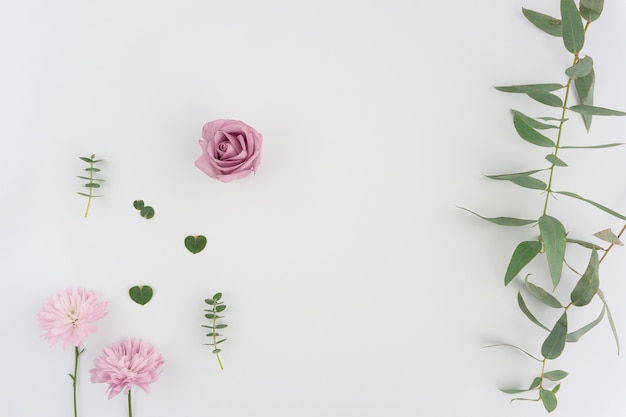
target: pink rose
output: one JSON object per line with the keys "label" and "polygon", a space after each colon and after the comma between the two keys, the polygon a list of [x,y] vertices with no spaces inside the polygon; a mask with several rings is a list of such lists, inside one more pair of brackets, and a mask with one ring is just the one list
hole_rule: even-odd
{"label": "pink rose", "polygon": [[212,178],[225,182],[244,177],[256,170],[260,162],[260,155],[262,144],[262,135],[248,125],[240,121],[220,119],[206,123],[202,130],[202,138],[199,142],[202,149],[202,155],[194,162],[197,167]]}

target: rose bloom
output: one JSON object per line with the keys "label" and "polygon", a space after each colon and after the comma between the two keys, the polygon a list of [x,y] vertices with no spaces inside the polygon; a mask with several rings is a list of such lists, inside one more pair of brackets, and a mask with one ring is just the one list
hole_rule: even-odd
{"label": "rose bloom", "polygon": [[245,177],[252,172],[256,171],[260,161],[260,155],[262,144],[262,135],[254,129],[241,121],[220,119],[206,123],[202,130],[202,138],[199,142],[202,150],[202,155],[194,162],[197,167],[212,178],[225,182]]}
{"label": "rose bloom", "polygon": [[93,322],[106,316],[107,302],[99,302],[96,293],[79,288],[67,289],[56,295],[49,297],[48,303],[43,306],[37,316],[39,327],[45,330],[44,336],[52,347],[58,340],[62,340],[64,350],[69,345],[77,346],[81,345],[84,339],[91,333],[97,332],[97,328]]}
{"label": "rose bloom", "polygon": [[111,345],[105,348],[100,356],[95,359],[94,363],[95,367],[90,370],[92,383],[108,383],[109,400],[121,392],[126,393],[136,385],[149,393],[149,385],[157,379],[160,369],[164,362],[160,354],[149,344],[138,339],[127,339],[121,343]]}

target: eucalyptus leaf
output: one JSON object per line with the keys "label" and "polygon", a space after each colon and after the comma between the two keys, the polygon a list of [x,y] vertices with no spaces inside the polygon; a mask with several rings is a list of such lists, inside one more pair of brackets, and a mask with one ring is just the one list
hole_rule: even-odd
{"label": "eucalyptus leaf", "polygon": [[610,116],[625,116],[626,112],[611,109],[600,107],[582,104],[576,105],[569,107],[569,110],[585,115]]}
{"label": "eucalyptus leaf", "polygon": [[526,94],[531,98],[543,104],[553,107],[562,107],[563,103],[562,99],[556,95],[551,93],[536,92]]}
{"label": "eucalyptus leaf", "polygon": [[586,146],[561,146],[560,149],[600,149],[616,147],[625,145],[623,144],[625,143],[611,143],[607,144],[598,145]]}
{"label": "eucalyptus leaf", "polygon": [[561,0],[560,5],[562,25],[562,33],[564,45],[567,50],[573,54],[577,55],[582,50],[584,43],[584,28],[582,22],[582,20],[574,0]]}
{"label": "eucalyptus leaf", "polygon": [[215,307],[215,311],[217,312],[221,312],[225,310],[226,308],[226,306],[224,305],[218,305]]}
{"label": "eucalyptus leaf", "polygon": [[556,37],[562,37],[562,24],[561,20],[555,18],[529,9],[521,8],[524,15],[531,23],[544,32]]}
{"label": "eucalyptus leaf", "polygon": [[527,265],[531,262],[542,249],[541,243],[535,240],[536,241],[524,241],[519,244],[514,251],[505,274],[504,284],[508,285],[515,276]]}
{"label": "eucalyptus leaf", "polygon": [[487,176],[488,178],[498,180],[506,180],[510,181],[519,186],[526,188],[538,190],[544,190],[547,188],[547,184],[540,180],[525,174],[503,174],[501,175],[497,175]]}
{"label": "eucalyptus leaf", "polygon": [[545,372],[543,377],[553,382],[558,381],[559,381],[567,377],[568,375],[569,374],[565,371],[559,370],[555,370],[553,371]]}
{"label": "eucalyptus leaf", "polygon": [[554,147],[555,143],[550,139],[535,130],[526,120],[519,112],[514,112],[513,118],[513,122],[516,130],[520,137],[528,142],[538,146],[547,147]]}
{"label": "eucalyptus leaf", "polygon": [[619,237],[612,232],[611,229],[605,229],[603,230],[598,232],[594,234],[594,236],[606,242],[613,244],[613,245],[624,246],[624,245],[619,238]]}
{"label": "eucalyptus leaf", "polygon": [[597,294],[603,303],[606,310],[607,317],[616,343],[617,350],[618,356],[620,353],[620,344],[618,335],[614,321],[610,310],[604,294],[601,289],[598,289]]}
{"label": "eucalyptus leaf", "polygon": [[468,209],[461,207],[457,207],[463,210],[467,211],[482,219],[498,225],[505,226],[510,226],[517,227],[532,224],[538,222],[535,220],[529,220],[510,217],[499,217],[491,218],[482,216]]}
{"label": "eucalyptus leaf", "polygon": [[566,243],[572,243],[577,244],[583,247],[590,249],[600,250],[604,250],[604,248],[598,245],[594,244],[593,243],[575,239],[570,239],[569,237],[566,241],[568,242]]}
{"label": "eucalyptus leaf", "polygon": [[88,183],[84,185],[84,187],[91,188],[100,188],[101,186],[100,184],[94,183]]}
{"label": "eucalyptus leaf", "polygon": [[550,307],[557,308],[564,308],[561,304],[557,299],[542,288],[528,281],[528,275],[525,279],[525,284],[526,288],[531,295],[544,304]]}
{"label": "eucalyptus leaf", "polygon": [[89,168],[85,168],[84,171],[93,172],[98,172],[102,171],[98,168],[92,167],[87,167]]}
{"label": "eucalyptus leaf", "polygon": [[538,224],[543,241],[551,277],[555,289],[559,283],[561,276],[566,246],[566,234],[565,229],[561,223],[554,217],[544,215],[539,218]]}
{"label": "eucalyptus leaf", "polygon": [[550,92],[562,89],[566,86],[558,83],[544,83],[542,84],[528,84],[522,85],[502,86],[494,87],[499,91],[511,93],[525,93],[523,94],[533,93]]}
{"label": "eucalyptus leaf", "polygon": [[518,292],[518,305],[520,309],[526,316],[530,320],[535,324],[547,331],[550,331],[550,329],[544,325],[531,313],[526,304],[520,292]]}
{"label": "eucalyptus leaf", "polygon": [[544,407],[549,413],[553,411],[557,408],[557,399],[555,393],[551,391],[543,389],[540,389],[540,398],[544,406]]}
{"label": "eucalyptus leaf", "polygon": [[602,12],[604,4],[604,0],[580,0],[580,13],[583,18],[589,22],[597,20],[600,16]]}
{"label": "eucalyptus leaf", "polygon": [[606,308],[607,307],[603,307],[599,316],[595,320],[588,324],[573,332],[569,333],[566,338],[566,342],[570,343],[574,343],[579,341],[581,337],[601,322],[605,314]]}
{"label": "eucalyptus leaf", "polygon": [[589,304],[597,292],[599,285],[599,261],[597,250],[592,250],[590,260],[586,270],[577,283],[570,296],[572,304],[580,307]]}
{"label": "eucalyptus leaf", "polygon": [[[593,106],[594,102],[595,73],[592,68],[590,73],[582,77],[576,78],[574,82],[575,84],[576,91],[578,95],[580,104],[591,106]],[[588,114],[581,114],[586,127],[587,131],[589,131],[591,124],[593,115]]]}
{"label": "eucalyptus leaf", "polygon": [[565,74],[570,78],[575,79],[589,75],[593,70],[593,60],[590,56],[586,56],[577,63],[570,67],[565,70]]}
{"label": "eucalyptus leaf", "polygon": [[95,162],[92,158],[86,157],[79,157],[79,159],[83,160],[85,162],[90,163],[90,164]]}
{"label": "eucalyptus leaf", "polygon": [[566,167],[568,166],[567,163],[566,163],[555,155],[553,154],[549,154],[544,158],[547,160],[552,164],[556,166],[562,167]]}
{"label": "eucalyptus leaf", "polygon": [[222,329],[228,327],[228,325],[226,324],[218,324],[214,327],[217,329]]}
{"label": "eucalyptus leaf", "polygon": [[554,193],[564,195],[573,198],[578,199],[592,205],[597,208],[609,214],[622,220],[626,220],[626,216],[616,212],[602,205],[591,200],[586,199],[579,195],[571,192],[563,191],[554,191]]}
{"label": "eucalyptus leaf", "polygon": [[222,297],[222,293],[218,293],[214,294],[212,298],[213,298],[214,301],[219,301]]}
{"label": "eucalyptus leaf", "polygon": [[549,129],[553,128],[558,129],[558,126],[541,122],[522,113],[518,111],[514,110],[512,110],[512,112],[515,116],[516,113],[520,117],[531,127],[537,129]]}
{"label": "eucalyptus leaf", "polygon": [[564,312],[555,324],[550,333],[542,345],[541,352],[545,359],[555,359],[560,356],[565,346],[567,334],[567,312]]}

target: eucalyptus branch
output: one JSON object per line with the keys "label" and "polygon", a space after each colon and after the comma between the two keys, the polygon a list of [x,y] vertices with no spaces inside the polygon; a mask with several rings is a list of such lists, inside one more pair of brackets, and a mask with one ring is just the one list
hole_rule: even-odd
{"label": "eucalyptus branch", "polygon": [[[560,37],[566,50],[572,55],[572,65],[564,71],[568,81],[564,84],[552,83],[504,86],[495,88],[502,92],[524,94],[533,100],[549,107],[559,109],[560,117],[530,117],[518,111],[513,110],[513,124],[519,137],[532,145],[553,149],[545,158],[550,164],[549,168],[543,167],[522,172],[488,175],[491,179],[509,181],[517,186],[545,193],[542,214],[538,219],[521,219],[509,217],[485,217],[470,210],[466,210],[485,220],[499,225],[523,227],[538,224],[539,236],[523,241],[515,248],[504,277],[504,285],[508,284],[519,276],[537,256],[545,256],[553,291],[560,286],[564,268],[571,270],[578,276],[566,302],[562,302],[545,289],[529,281],[529,273],[524,280],[525,291],[546,307],[561,310],[560,318],[550,326],[546,326],[528,306],[520,290],[517,297],[518,306],[524,315],[533,323],[549,333],[541,345],[541,359],[520,350],[541,363],[541,372],[532,381],[528,388],[501,390],[513,394],[538,390],[538,399],[516,398],[512,400],[540,401],[549,413],[558,407],[556,395],[561,386],[560,381],[567,376],[567,372],[560,370],[546,370],[548,362],[561,356],[567,344],[576,342],[607,316],[619,350],[619,342],[611,314],[602,291],[599,287],[599,265],[616,243],[621,244],[619,237],[626,231],[626,224],[617,237],[609,229],[596,233],[595,237],[611,243],[607,249],[588,241],[568,238],[569,231],[557,218],[547,214],[550,198],[558,194],[587,203],[602,211],[625,221],[625,216],[601,204],[569,191],[558,191],[553,188],[556,169],[569,166],[560,156],[560,149],[598,149],[618,146],[622,144],[611,144],[587,146],[564,146],[563,128],[568,119],[568,112],[580,113],[588,132],[593,116],[626,116],[625,112],[594,106],[593,99],[595,76],[592,57],[580,55],[591,23],[599,18],[603,9],[604,0],[560,0],[560,19],[533,10],[523,9],[524,16],[539,29],[553,36]],[[586,308],[597,295],[604,305],[598,317],[586,325],[574,331],[568,327],[568,318],[580,308]],[[568,245],[581,245],[590,252],[589,259],[585,271],[580,275],[566,260],[565,253]],[[571,105],[573,87],[577,92],[579,104]],[[554,139],[542,132],[555,129]],[[548,171],[547,183],[537,176],[544,175]],[[554,93],[564,89],[562,98]],[[602,258],[598,254],[599,250],[603,252]]]}
{"label": "eucalyptus branch", "polygon": [[85,212],[84,217],[87,218],[91,204],[92,198],[98,197],[102,197],[102,195],[94,195],[92,191],[96,188],[100,188],[99,182],[103,182],[105,180],[94,177],[94,173],[100,172],[101,170],[94,166],[103,160],[95,160],[95,154],[93,154],[89,157],[80,157],[78,158],[89,164],[89,166],[83,170],[88,172],[89,176],[76,176],[79,178],[88,181],[88,182],[82,186],[88,188],[88,193],[78,192],[79,195],[83,196],[88,198]]}
{"label": "eucalyptus branch", "polygon": [[212,338],[212,343],[204,344],[213,346],[212,353],[216,355],[217,360],[221,370],[224,370],[223,365],[219,354],[221,350],[217,345],[222,343],[228,339],[218,339],[221,335],[216,331],[227,327],[227,324],[219,323],[216,321],[225,317],[218,314],[226,309],[226,305],[220,301],[222,297],[222,293],[216,293],[211,298],[205,299],[205,303],[213,307],[209,310],[204,310],[208,313],[204,316],[211,321],[211,325],[203,325],[201,326],[210,329],[210,332],[205,335]]}

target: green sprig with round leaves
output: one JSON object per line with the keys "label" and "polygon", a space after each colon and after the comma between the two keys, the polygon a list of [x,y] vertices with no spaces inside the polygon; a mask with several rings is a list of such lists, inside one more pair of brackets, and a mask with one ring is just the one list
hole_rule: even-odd
{"label": "green sprig with round leaves", "polygon": [[85,212],[83,217],[87,218],[91,204],[92,198],[97,197],[102,197],[102,195],[94,195],[93,190],[102,186],[99,184],[105,180],[100,178],[95,178],[94,174],[100,172],[101,170],[95,166],[95,165],[103,160],[95,160],[95,154],[93,154],[89,157],[78,157],[80,159],[88,164],[88,167],[83,169],[88,173],[88,176],[84,175],[76,176],[79,178],[88,181],[88,182],[82,186],[88,189],[88,193],[82,192],[78,192],[79,195],[83,196],[88,198]]}
{"label": "green sprig with round leaves", "polygon": [[[491,345],[512,347],[521,351],[538,364],[537,376],[525,387],[500,390],[509,394],[528,394],[512,399],[540,402],[549,413],[557,408],[557,392],[568,373],[559,369],[550,369],[550,362],[560,357],[569,343],[577,342],[606,317],[612,330],[619,354],[619,340],[610,310],[600,286],[600,266],[614,245],[621,245],[620,238],[626,226],[616,236],[609,227],[587,238],[579,238],[574,225],[564,225],[552,212],[551,201],[561,196],[589,204],[604,213],[623,222],[626,216],[599,203],[571,191],[555,189],[554,180],[559,171],[568,167],[567,152],[618,147],[624,143],[595,144],[584,146],[566,146],[564,127],[571,115],[580,116],[588,132],[594,116],[625,116],[626,112],[595,106],[594,101],[595,74],[593,58],[582,53],[589,27],[600,17],[604,7],[604,0],[560,0],[560,14],[558,18],[534,10],[522,9],[523,15],[536,27],[554,38],[560,38],[573,63],[564,70],[565,83],[555,82],[495,87],[501,92],[525,95],[544,110],[537,116],[530,116],[516,110],[512,110],[512,121],[517,135],[532,146],[545,149],[549,153],[531,169],[521,172],[487,175],[490,179],[509,182],[519,187],[537,192],[544,196],[541,200],[541,214],[537,217],[520,218],[510,217],[487,217],[466,209],[481,218],[497,225],[527,228],[526,235],[513,251],[504,278],[504,284],[508,285],[515,280],[521,280],[516,302],[520,310],[532,323],[545,331],[545,336],[538,347],[539,354],[532,354],[521,348],[510,344]],[[545,276],[552,288],[546,289],[530,279],[539,264],[532,262],[539,256],[546,258]],[[577,329],[572,329],[570,323],[582,309],[598,309],[596,319]],[[568,259],[568,247],[577,246],[588,252],[588,260],[577,270],[571,264],[577,260],[574,254]],[[549,310],[557,310],[558,320],[547,323],[542,316]],[[533,312],[527,302],[530,298],[543,308]],[[557,294],[562,298],[564,293],[569,293],[568,300],[557,299]],[[602,242],[596,243],[591,241],[594,237]],[[578,100],[574,103],[574,92]]]}
{"label": "green sprig with round leaves", "polygon": [[218,315],[226,309],[226,305],[220,301],[222,297],[222,293],[216,293],[211,298],[205,299],[205,303],[212,307],[206,310],[205,317],[211,321],[211,325],[202,325],[202,327],[207,328],[211,331],[205,335],[211,338],[212,342],[204,345],[214,346],[213,347],[212,353],[216,355],[217,360],[221,370],[224,370],[223,365],[219,354],[222,350],[217,346],[228,339],[220,339],[221,335],[218,331],[227,327],[227,324],[217,322],[225,317]]}

